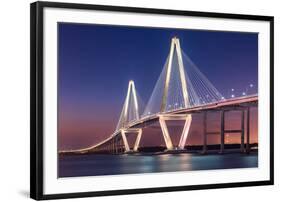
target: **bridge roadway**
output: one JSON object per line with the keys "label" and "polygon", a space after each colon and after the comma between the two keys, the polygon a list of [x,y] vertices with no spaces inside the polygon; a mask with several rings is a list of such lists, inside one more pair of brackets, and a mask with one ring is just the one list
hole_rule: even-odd
{"label": "bridge roadway", "polygon": [[[249,107],[257,106],[258,102],[258,95],[249,95],[251,96],[246,96],[228,99],[222,100],[217,102],[205,104],[189,108],[173,110],[142,117],[141,119],[134,121],[128,125],[125,129],[135,128],[142,127],[147,123],[155,121],[159,119],[159,115],[176,114],[189,114],[206,112],[211,111],[221,111],[225,112],[226,111],[239,110],[243,111],[248,109],[247,122],[249,127]],[[108,143],[117,136],[121,134],[121,130],[117,130],[111,135],[107,138],[99,143],[89,147],[81,149],[60,151],[60,153],[86,153],[94,150]],[[226,131],[214,132],[211,134],[218,133],[223,133],[222,142],[224,144],[224,132],[231,133],[243,133],[242,137],[244,142],[244,128],[241,128],[241,130],[230,130]],[[205,131],[204,140],[203,151],[206,151],[206,136],[208,132]],[[249,131],[247,131],[247,149],[249,149],[249,143],[248,141]],[[242,117],[243,121],[242,126],[244,126],[244,112]],[[244,143],[241,142],[241,147],[245,148],[244,147]],[[222,153],[224,145],[222,143],[221,147]],[[223,126],[224,124],[224,112],[223,114]],[[204,127],[206,129],[206,122]]]}

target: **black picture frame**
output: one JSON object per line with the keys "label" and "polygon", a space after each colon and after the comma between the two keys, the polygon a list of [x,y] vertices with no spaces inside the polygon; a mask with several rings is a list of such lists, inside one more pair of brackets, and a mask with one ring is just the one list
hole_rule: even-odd
{"label": "black picture frame", "polygon": [[[30,92],[30,177],[30,197],[37,200],[85,197],[131,194],[160,192],[181,191],[191,190],[207,189],[250,186],[269,185],[274,185],[274,85],[274,17],[270,16],[247,15],[205,12],[200,12],[177,10],[156,9],[128,7],[95,5],[69,3],[47,2],[36,2],[31,4],[30,9],[30,80],[31,87]],[[203,185],[182,186],[168,187],[161,187],[124,190],[104,191],[75,193],[57,194],[45,195],[43,192],[43,130],[44,127],[43,122],[43,43],[44,40],[43,35],[43,9],[47,7],[54,8],[90,10],[113,11],[139,13],[173,15],[218,18],[266,21],[270,22],[270,107],[270,180],[263,181],[232,183],[211,184]]]}

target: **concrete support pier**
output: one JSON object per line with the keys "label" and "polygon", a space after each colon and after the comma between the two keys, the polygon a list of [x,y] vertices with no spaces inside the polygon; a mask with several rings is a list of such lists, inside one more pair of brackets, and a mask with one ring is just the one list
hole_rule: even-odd
{"label": "concrete support pier", "polygon": [[202,153],[205,154],[207,153],[207,112],[204,112],[203,115],[203,149]]}
{"label": "concrete support pier", "polygon": [[241,146],[240,150],[241,148],[241,153],[244,153],[245,152],[244,133],[245,126],[244,125],[245,121],[244,120],[244,110],[241,110]]}
{"label": "concrete support pier", "polygon": [[224,149],[225,133],[225,112],[223,109],[221,112],[221,121],[220,119],[221,123],[221,132],[220,130],[221,138],[221,143],[220,152],[221,154],[224,153]]}
{"label": "concrete support pier", "polygon": [[247,127],[246,136],[246,153],[249,153],[250,151],[250,107],[247,107],[246,113],[247,113],[246,119],[247,117],[246,123]]}

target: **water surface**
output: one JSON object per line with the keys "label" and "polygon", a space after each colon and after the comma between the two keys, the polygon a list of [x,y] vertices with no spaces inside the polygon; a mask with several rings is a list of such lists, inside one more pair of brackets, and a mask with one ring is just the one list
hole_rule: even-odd
{"label": "water surface", "polygon": [[258,157],[257,152],[249,154],[232,153],[226,154],[212,154],[204,155],[187,153],[177,154],[146,155],[140,154],[105,155],[98,154],[80,155],[59,156],[59,177],[89,176],[105,175],[128,174],[143,173],[164,172],[185,171],[202,170],[219,169],[242,168],[250,168],[258,166]]}

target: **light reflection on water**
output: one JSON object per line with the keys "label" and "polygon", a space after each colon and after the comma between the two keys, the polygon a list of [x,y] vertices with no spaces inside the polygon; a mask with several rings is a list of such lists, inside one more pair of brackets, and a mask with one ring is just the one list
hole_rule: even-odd
{"label": "light reflection on water", "polygon": [[59,162],[59,177],[84,176],[109,175],[122,174],[148,173],[159,172],[190,171],[193,170],[224,169],[231,168],[241,168],[258,167],[258,156],[256,152],[249,155],[236,153],[220,155],[220,154],[203,155],[197,154],[183,153],[181,154],[173,154],[151,155],[132,155],[128,154],[120,155],[86,155],[68,156],[60,157]]}

